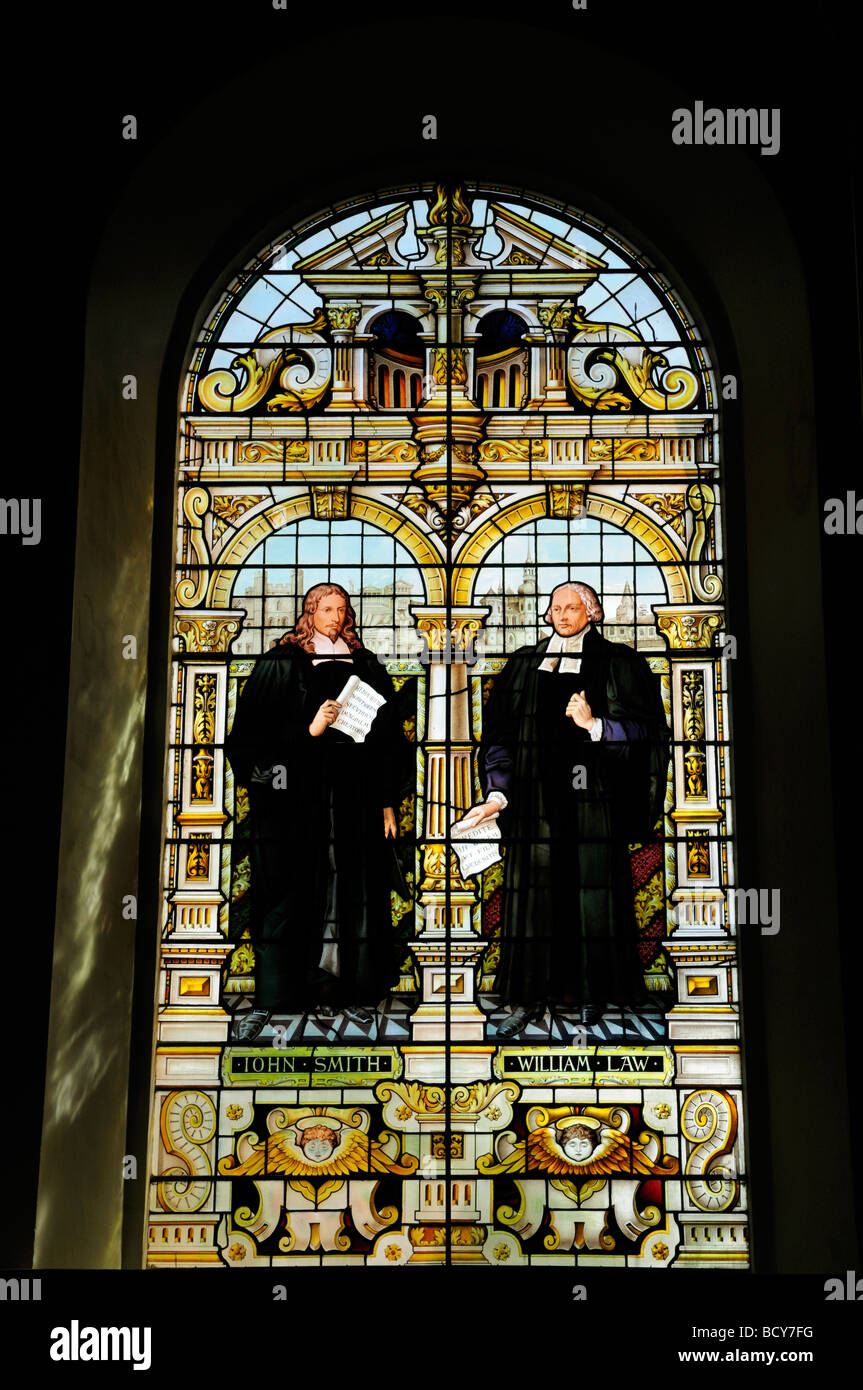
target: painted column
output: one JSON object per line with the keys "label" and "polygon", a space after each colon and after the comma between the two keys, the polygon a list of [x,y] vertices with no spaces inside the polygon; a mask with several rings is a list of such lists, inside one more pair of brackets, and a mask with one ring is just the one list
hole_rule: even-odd
{"label": "painted column", "polygon": [[542,404],[542,409],[570,409],[566,391],[565,348],[574,308],[572,301],[552,301],[539,304],[537,312],[545,331],[545,380]]}
{"label": "painted column", "polygon": [[667,876],[673,883],[670,939],[665,946],[676,967],[677,1002],[668,1015],[669,1039],[737,1039],[738,1023],[734,940],[727,929],[725,903],[730,866],[721,861],[720,829],[726,813],[719,792],[720,754],[716,716],[716,655],[711,650],[713,637],[723,623],[723,609],[717,605],[656,606],[657,624],[668,645],[672,691],[674,803],[669,815],[667,843]]}
{"label": "painted column", "polygon": [[161,952],[159,1041],[222,1041],[228,1036],[229,1018],[220,1001],[221,969],[231,949],[221,930],[222,884],[223,829],[228,819],[224,804],[225,772],[222,744],[226,715],[228,646],[241,629],[244,613],[199,609],[180,611],[174,622],[181,657],[173,666],[178,697],[175,739],[169,750],[169,769],[175,800],[174,889],[170,898],[170,924]]}
{"label": "painted column", "polygon": [[419,938],[412,946],[422,981],[421,1001],[411,1021],[415,1041],[482,1041],[484,1034],[484,1017],[476,1002],[476,968],[484,948],[474,929],[473,920],[477,896],[474,882],[460,878],[455,853],[445,844],[448,829],[472,804],[469,668],[465,660],[487,613],[487,608],[412,608],[418,630],[428,641],[428,711],[426,731],[425,815],[420,892],[424,924]]}
{"label": "painted column", "polygon": [[355,380],[354,359],[357,354],[354,347],[354,334],[361,312],[361,305],[353,304],[328,304],[326,310],[334,341],[332,394],[330,409],[357,409],[360,403],[355,396],[354,384]]}

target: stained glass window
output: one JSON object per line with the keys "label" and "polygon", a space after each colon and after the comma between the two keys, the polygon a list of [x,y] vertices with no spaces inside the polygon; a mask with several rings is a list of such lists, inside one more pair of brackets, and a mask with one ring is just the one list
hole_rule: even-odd
{"label": "stained glass window", "polygon": [[[164,902],[149,1226],[149,1262],[237,1267],[346,1263],[746,1268],[748,1261],[736,940],[745,898],[736,893],[723,595],[722,476],[715,379],[702,328],[662,271],[607,224],[537,193],[468,183],[392,188],[351,199],[288,230],[222,287],[198,334],[181,394],[174,661],[165,810]],[[357,675],[374,710],[346,734],[347,675]],[[472,843],[458,829],[473,808],[485,808]]]}

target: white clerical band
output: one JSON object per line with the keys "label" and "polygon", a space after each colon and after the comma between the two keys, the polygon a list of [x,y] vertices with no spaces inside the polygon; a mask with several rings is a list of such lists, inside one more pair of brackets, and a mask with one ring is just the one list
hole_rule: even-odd
{"label": "white clerical band", "polygon": [[338,637],[334,640],[329,638],[325,634],[315,631],[313,635],[313,645],[316,656],[312,664],[317,665],[326,660],[341,656],[350,656],[350,649],[342,637]]}
{"label": "white clerical band", "polygon": [[578,633],[568,637],[563,637],[556,632],[548,641],[545,658],[539,665],[539,670],[552,673],[556,671],[561,674],[578,674],[581,670],[581,661],[582,645],[588,630],[587,626]]}

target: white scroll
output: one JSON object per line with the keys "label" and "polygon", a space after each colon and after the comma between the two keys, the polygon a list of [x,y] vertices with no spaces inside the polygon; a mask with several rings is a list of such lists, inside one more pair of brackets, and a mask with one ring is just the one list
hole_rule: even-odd
{"label": "white scroll", "polygon": [[499,849],[500,833],[495,817],[471,828],[463,828],[463,822],[459,821],[451,826],[451,842],[459,861],[459,871],[462,877],[475,875],[502,859]]}
{"label": "white scroll", "polygon": [[356,742],[364,742],[379,708],[386,703],[385,697],[378,693],[358,676],[352,675],[337,698],[341,707],[338,715],[330,727],[350,736]]}

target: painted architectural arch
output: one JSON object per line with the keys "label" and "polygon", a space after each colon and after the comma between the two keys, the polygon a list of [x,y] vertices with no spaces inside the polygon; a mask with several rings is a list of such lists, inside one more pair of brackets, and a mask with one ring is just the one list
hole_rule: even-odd
{"label": "painted architectural arch", "polygon": [[[727,680],[723,652],[722,478],[715,377],[703,331],[655,265],[596,218],[537,195],[468,182],[457,187],[420,184],[351,199],[281,235],[226,285],[201,326],[182,391],[177,517],[175,650],[165,810],[164,902],[150,1177],[149,1262],[224,1265],[445,1263],[740,1267],[748,1265]],[[495,979],[501,865],[462,879],[450,847],[450,823],[475,800],[484,702],[510,651],[506,632],[536,641],[549,589],[568,573],[594,584],[604,599],[606,634],[643,650],[662,692],[672,738],[665,807],[652,841],[630,846],[639,947],[647,987],[674,1000],[667,1014],[607,1016],[590,1031],[551,1022],[515,1044],[498,1039]],[[400,978],[370,1029],[343,1018],[327,1029],[308,1016],[275,1019],[253,1045],[231,1041],[232,1012],[254,991],[255,951],[245,929],[247,796],[222,752],[240,687],[275,634],[291,627],[306,583],[345,577],[364,635],[401,690],[405,731],[416,752],[416,781],[398,813],[411,850],[408,899],[393,891],[393,925],[402,953]],[[557,1143],[567,1119],[594,1133],[595,1173],[572,1163]],[[311,1125],[328,1137],[312,1162],[301,1139]]]}

